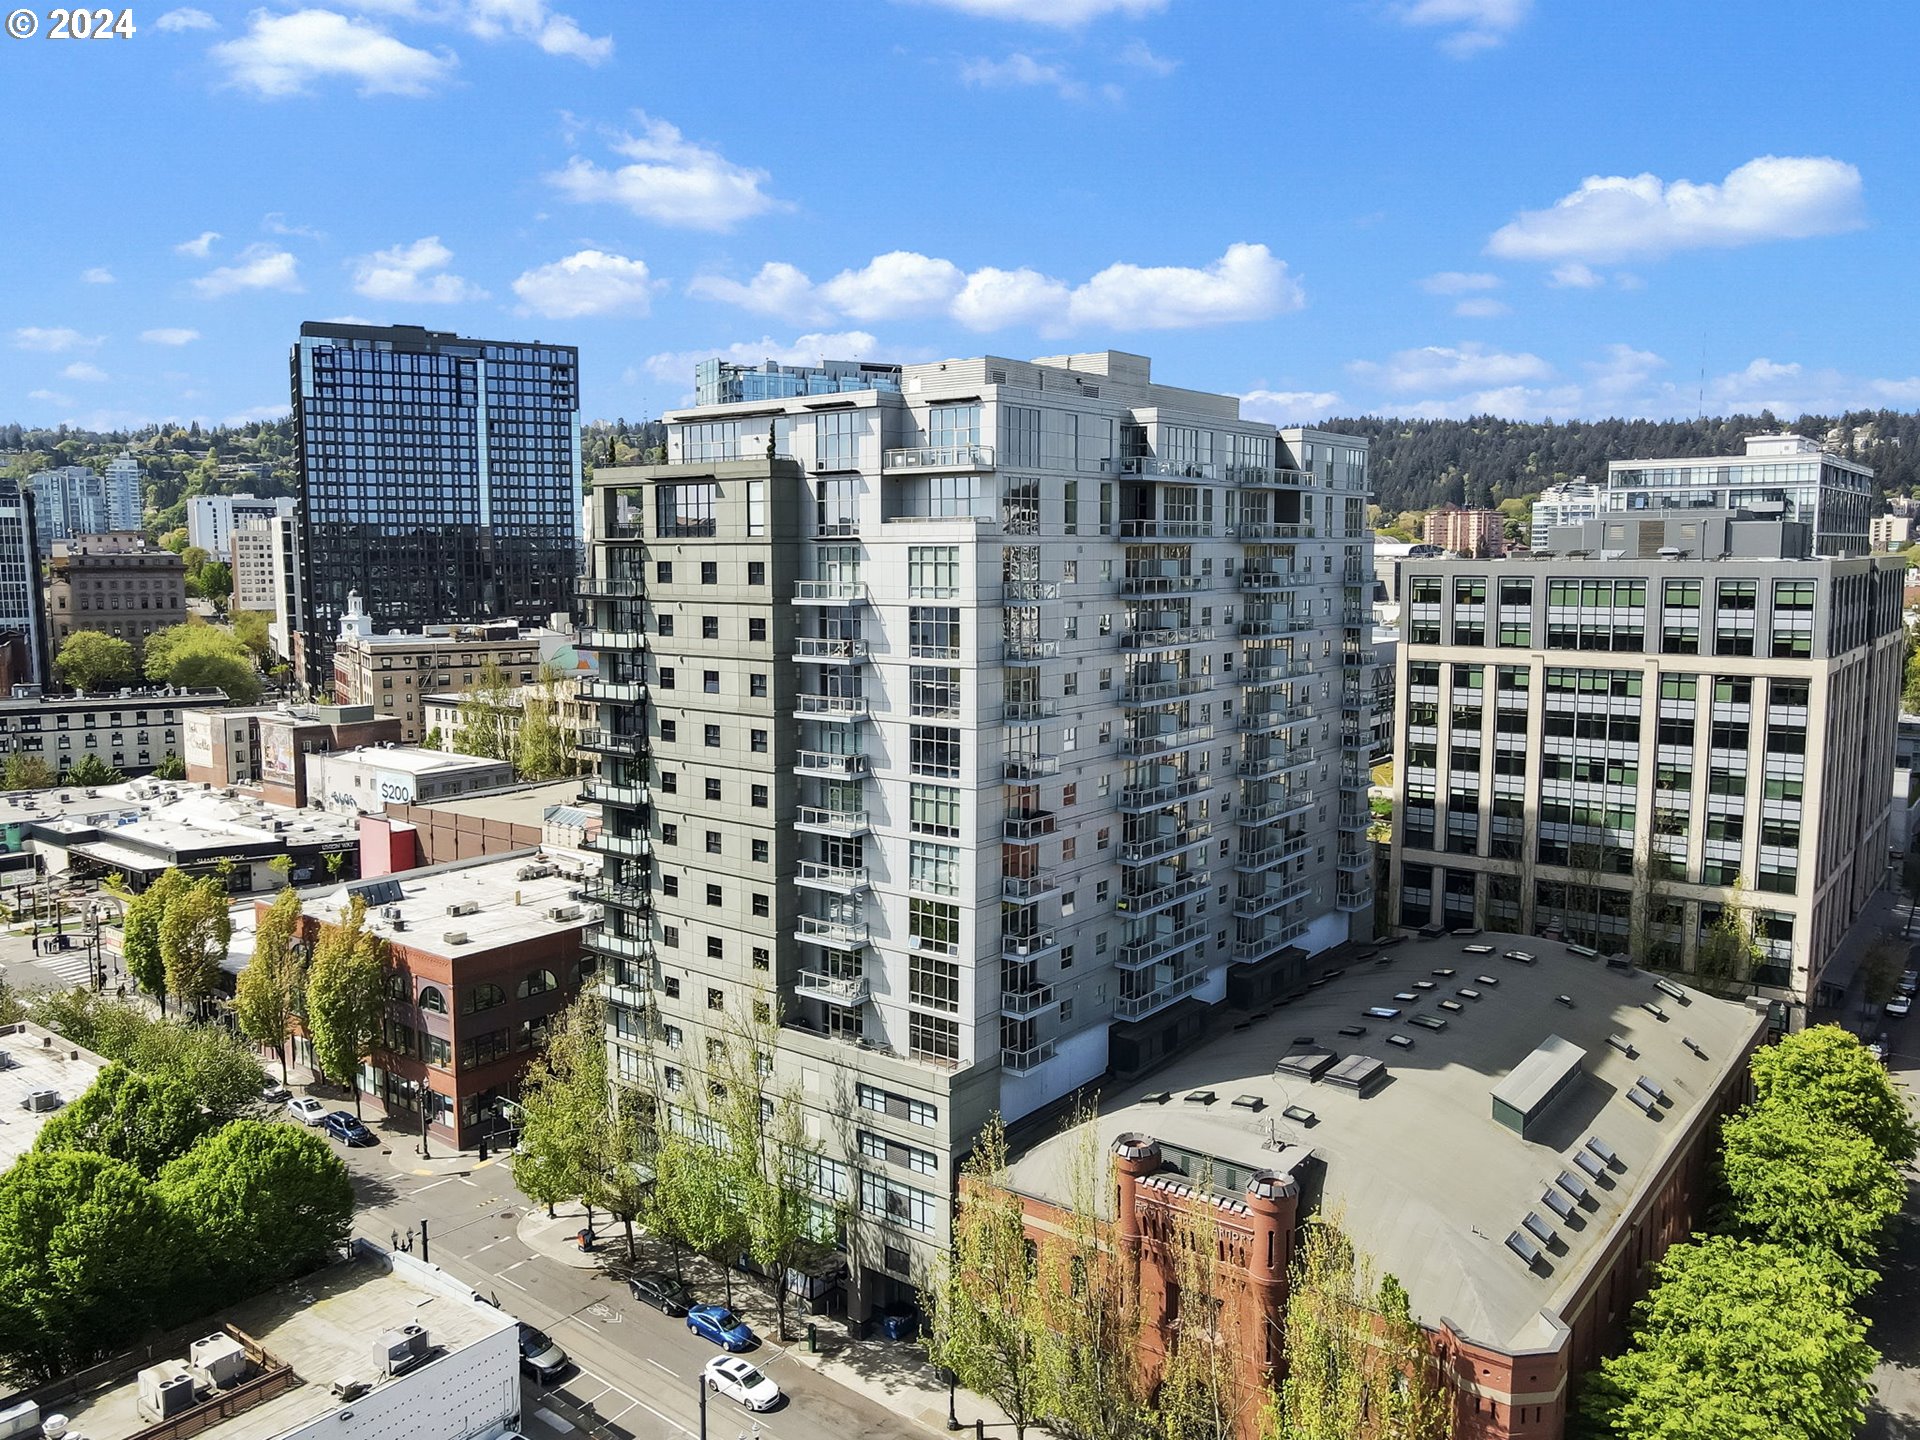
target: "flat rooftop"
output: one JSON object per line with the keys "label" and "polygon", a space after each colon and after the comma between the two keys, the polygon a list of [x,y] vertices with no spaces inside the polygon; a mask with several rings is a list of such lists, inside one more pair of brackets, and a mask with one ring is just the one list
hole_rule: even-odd
{"label": "flat rooftop", "polygon": [[[528,785],[519,785],[481,793],[416,802],[418,807],[441,813],[534,826],[542,826],[549,811],[558,806],[579,806],[584,779],[575,778]],[[599,815],[598,805],[581,806],[590,817]]]}
{"label": "flat rooftop", "polygon": [[396,745],[389,747],[359,747],[349,750],[325,752],[326,764],[355,763],[370,765],[416,776],[466,773],[487,770],[512,769],[508,762],[417,746]]}
{"label": "flat rooftop", "polygon": [[[251,1437],[284,1435],[343,1407],[329,1387],[342,1377],[374,1382],[373,1344],[384,1332],[410,1323],[425,1326],[431,1345],[451,1354],[516,1323],[510,1314],[459,1295],[449,1281],[443,1289],[414,1280],[363,1252],[360,1260],[339,1263],[244,1302],[225,1315],[208,1317],[206,1334],[216,1333],[222,1323],[230,1324],[256,1341],[270,1356],[293,1369],[298,1381],[289,1389],[199,1433],[205,1435]],[[74,1398],[61,1400],[53,1409],[68,1416],[72,1433],[93,1440],[129,1440],[152,1425],[138,1411],[137,1365]],[[173,1358],[185,1359],[184,1341]]]}
{"label": "flat rooftop", "polygon": [[[1489,932],[1352,950],[1289,1002],[1251,1013],[1197,1050],[1105,1097],[1092,1123],[1103,1146],[1131,1131],[1214,1160],[1216,1172],[1291,1171],[1325,1211],[1341,1210],[1356,1243],[1407,1287],[1414,1314],[1431,1327],[1445,1319],[1467,1336],[1511,1352],[1553,1343],[1541,1314],[1558,1312],[1610,1234],[1766,1025],[1764,1012],[1576,953],[1558,941]],[[1580,1071],[1520,1134],[1494,1119],[1492,1092],[1552,1035],[1587,1052]],[[1013,1162],[1011,1183],[1023,1193],[1064,1204],[1076,1133],[1045,1138]],[[1556,1237],[1531,1265],[1505,1244],[1531,1213]],[[1379,1061],[1386,1073],[1346,1084],[1332,1072],[1357,1056]],[[1281,1063],[1315,1050],[1335,1056],[1314,1080]],[[1583,1223],[1570,1227],[1544,1198],[1551,1191],[1579,1212]],[[1618,1157],[1595,1179],[1578,1155]],[[1587,1192],[1583,1202],[1556,1183],[1563,1173]],[[1533,964],[1505,957],[1509,950],[1533,955]]]}
{"label": "flat rooftop", "polygon": [[[448,957],[484,953],[567,931],[577,931],[599,918],[600,907],[575,897],[594,872],[590,862],[573,853],[537,848],[500,856],[463,861],[351,882],[307,899],[303,911],[325,923],[336,921],[354,894],[366,898],[371,928],[394,943],[417,952]],[[567,920],[550,919],[547,911],[557,908],[576,912]],[[468,935],[466,943],[447,942],[448,932]],[[397,907],[399,924],[386,912]],[[465,913],[448,913],[458,905]]]}
{"label": "flat rooftop", "polygon": [[[182,857],[210,850],[234,853],[358,842],[357,818],[278,806],[226,789],[209,789],[196,782],[146,780],[101,789],[97,799],[74,798],[65,814],[29,816],[46,835],[66,839],[73,851],[108,864],[151,868],[160,862],[156,851]],[[63,791],[41,792],[58,797]]]}
{"label": "flat rooftop", "polygon": [[509,619],[469,627],[431,628],[424,632],[377,633],[367,636],[350,636],[340,642],[342,648],[426,650],[456,649],[462,646],[493,644],[545,644],[572,643],[572,634],[543,626],[518,625]]}
{"label": "flat rooftop", "polygon": [[0,1171],[10,1166],[33,1145],[40,1130],[56,1110],[36,1111],[27,1108],[28,1097],[40,1091],[54,1091],[64,1106],[89,1088],[108,1061],[29,1021],[0,1028],[0,1052],[6,1056],[5,1068],[0,1068]]}

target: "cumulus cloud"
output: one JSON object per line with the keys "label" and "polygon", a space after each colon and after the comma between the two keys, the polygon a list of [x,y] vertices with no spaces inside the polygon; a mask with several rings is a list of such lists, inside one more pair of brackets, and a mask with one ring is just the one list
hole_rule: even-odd
{"label": "cumulus cloud", "polygon": [[260,290],[279,290],[300,294],[303,288],[299,280],[297,259],[291,253],[266,244],[256,244],[242,250],[233,265],[216,268],[191,282],[194,292],[203,298],[219,298],[243,291]]}
{"label": "cumulus cloud", "polygon": [[524,272],[511,285],[522,304],[522,312],[558,319],[619,313],[642,316],[648,313],[655,284],[644,261],[590,249]]}
{"label": "cumulus cloud", "polygon": [[24,327],[13,330],[13,342],[16,349],[44,353],[63,353],[75,350],[94,350],[103,342],[104,336],[86,336],[74,329],[63,327]]}
{"label": "cumulus cloud", "polygon": [[141,340],[147,343],[175,347],[186,345],[200,338],[200,332],[194,329],[179,327],[168,327],[144,330],[141,334]]}
{"label": "cumulus cloud", "polygon": [[412,21],[455,26],[488,42],[514,37],[534,44],[546,53],[596,65],[611,57],[615,46],[611,37],[589,37],[573,17],[553,10],[546,0],[359,0],[353,8],[362,14],[376,12]]}
{"label": "cumulus cloud", "polygon": [[105,267],[97,266],[84,270],[80,277],[83,283],[99,285],[107,285],[115,283],[116,278],[110,270]]}
{"label": "cumulus cloud", "polygon": [[193,239],[178,243],[173,247],[176,253],[194,258],[208,258],[213,242],[221,238],[220,232],[208,230]]}
{"label": "cumulus cloud", "polygon": [[1599,262],[1699,248],[1729,248],[1772,240],[1806,238],[1843,232],[1863,225],[1861,176],[1855,166],[1832,158],[1762,156],[1739,166],[1718,183],[1664,182],[1655,175],[1590,177],[1548,209],[1522,213],[1488,239],[1488,253],[1512,259]]}
{"label": "cumulus cloud", "polygon": [[485,291],[465,279],[445,271],[454,255],[435,235],[360,257],[353,261],[353,290],[365,297],[398,303],[459,303],[487,298]]}
{"label": "cumulus cloud", "polygon": [[284,212],[275,211],[262,216],[261,229],[271,234],[286,237],[294,237],[321,240],[325,238],[325,233],[311,226],[287,222]]}
{"label": "cumulus cloud", "polygon": [[709,230],[727,230],[740,221],[786,205],[764,190],[771,178],[767,171],[736,165],[711,146],[687,140],[673,124],[636,111],[639,133],[617,132],[610,137],[610,148],[631,163],[608,169],[578,155],[546,178],[567,198],[580,203],[613,203],[657,224]]}
{"label": "cumulus cloud", "polygon": [[1062,66],[1039,61],[1024,53],[1014,51],[1003,60],[976,58],[962,64],[958,75],[964,84],[978,88],[1042,87],[1054,89],[1063,99],[1076,100],[1086,99],[1087,87]]}
{"label": "cumulus cloud", "polygon": [[1432,346],[1399,351],[1383,362],[1354,361],[1348,368],[1357,376],[1390,391],[1401,392],[1487,388],[1543,379],[1553,375],[1553,367],[1540,357],[1529,353],[1505,353],[1469,341],[1457,347]]}
{"label": "cumulus cloud", "polygon": [[88,383],[97,383],[106,381],[109,377],[105,371],[89,362],[83,361],[76,361],[65,366],[61,372],[62,378]]}
{"label": "cumulus cloud", "polygon": [[1422,289],[1431,294],[1447,296],[1475,293],[1499,288],[1501,282],[1499,277],[1488,273],[1478,272],[1442,271],[1426,277],[1420,283]]}
{"label": "cumulus cloud", "polygon": [[263,98],[280,98],[307,93],[316,81],[341,78],[355,82],[361,95],[426,96],[451,76],[459,61],[450,51],[433,52],[406,44],[372,22],[323,9],[302,9],[282,15],[259,9],[251,14],[247,34],[214,46],[209,53],[225,70],[228,84]]}
{"label": "cumulus cloud", "polygon": [[1166,8],[1168,0],[908,0],[912,3],[940,8],[983,19],[1009,20],[1065,28],[1077,27],[1093,21],[1109,18],[1134,19],[1157,13]]}
{"label": "cumulus cloud", "polygon": [[218,22],[206,11],[190,7],[182,7],[162,14],[153,23],[153,28],[163,32],[180,32],[218,29]]}
{"label": "cumulus cloud", "polygon": [[1548,284],[1556,288],[1596,288],[1605,285],[1605,278],[1589,266],[1580,262],[1570,262],[1553,268],[1549,276]]}
{"label": "cumulus cloud", "polygon": [[1119,51],[1117,57],[1120,63],[1128,67],[1156,77],[1164,78],[1174,73],[1179,67],[1180,61],[1155,54],[1142,40],[1134,39]]}
{"label": "cumulus cloud", "polygon": [[1503,302],[1488,296],[1477,296],[1459,300],[1454,306],[1452,312],[1455,316],[1463,318],[1494,318],[1511,313],[1510,307]]}
{"label": "cumulus cloud", "polygon": [[691,384],[696,363],[716,356],[739,364],[755,364],[768,359],[783,364],[815,364],[823,359],[860,360],[877,354],[879,342],[870,332],[854,331],[803,334],[790,342],[780,342],[770,337],[716,348],[655,353],[645,359],[642,369],[657,379]]}
{"label": "cumulus cloud", "polygon": [[1279,391],[1267,389],[1256,389],[1240,394],[1241,414],[1248,418],[1278,425],[1294,424],[1324,418],[1341,402],[1337,392],[1307,391]]}
{"label": "cumulus cloud", "polygon": [[1531,0],[1409,0],[1396,6],[1397,17],[1407,25],[1441,32],[1440,44],[1443,51],[1456,58],[1465,58],[1501,44],[1526,20],[1531,8]]}
{"label": "cumulus cloud", "polygon": [[831,313],[861,321],[942,314],[975,331],[1028,327],[1051,337],[1085,329],[1129,331],[1186,328],[1261,319],[1300,308],[1305,300],[1300,285],[1265,245],[1237,243],[1206,267],[1111,265],[1077,286],[1030,268],[985,267],[968,273],[949,260],[910,251],[890,252],[817,286],[793,265],[773,261],[745,282],[707,275],[692,282],[691,293],[798,321],[817,320]]}

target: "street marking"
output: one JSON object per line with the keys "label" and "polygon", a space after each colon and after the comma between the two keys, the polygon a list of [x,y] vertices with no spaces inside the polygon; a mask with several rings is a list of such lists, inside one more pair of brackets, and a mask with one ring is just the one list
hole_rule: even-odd
{"label": "street marking", "polygon": [[[461,1177],[453,1176],[449,1176],[422,1187],[414,1194],[423,1194]],[[418,1175],[430,1175],[434,1172],[417,1170],[412,1173]]]}
{"label": "street marking", "polygon": [[478,1188],[475,1182],[464,1175],[459,1175],[454,1177],[470,1187]]}
{"label": "street marking", "polygon": [[503,1270],[496,1278],[508,1284],[514,1288],[521,1289],[523,1293],[531,1294],[527,1287],[514,1280],[507,1274]]}
{"label": "street marking", "polygon": [[576,1427],[552,1411],[545,1408],[535,1408],[535,1416],[551,1427],[564,1433],[571,1433]]}
{"label": "street marking", "polygon": [[696,1433],[644,1401],[635,1400],[635,1404],[666,1424],[684,1435],[692,1436]]}
{"label": "street marking", "polygon": [[677,1379],[680,1377],[677,1372],[655,1360],[650,1357],[645,1357],[647,1363]]}

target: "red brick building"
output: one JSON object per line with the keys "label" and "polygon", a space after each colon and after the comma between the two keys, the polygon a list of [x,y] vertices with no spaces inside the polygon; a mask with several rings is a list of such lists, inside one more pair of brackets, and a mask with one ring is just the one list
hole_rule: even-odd
{"label": "red brick building", "polygon": [[188,780],[237,789],[272,804],[302,809],[308,801],[305,756],[317,752],[335,752],[399,741],[401,722],[390,717],[377,717],[369,706],[328,705],[272,708],[194,709],[182,712],[182,750]]}
{"label": "red brick building", "polygon": [[1505,518],[1499,511],[1448,507],[1425,516],[1423,539],[1428,544],[1437,546],[1448,552],[1471,557],[1497,556],[1504,552]]}
{"label": "red brick building", "polygon": [[[1211,1205],[1224,1263],[1245,1282],[1238,1322],[1248,1395],[1257,1395],[1285,1359],[1281,1351],[1288,1269],[1299,1224],[1315,1212],[1337,1213],[1356,1246],[1402,1283],[1458,1388],[1461,1440],[1556,1440],[1564,1433],[1579,1378],[1620,1347],[1651,1262],[1704,1223],[1718,1119],[1745,1100],[1747,1059],[1766,1035],[1765,1013],[1579,955],[1556,942],[1479,935],[1330,955],[1321,979],[1160,1070],[1110,1093],[1091,1125],[1115,1159],[1117,1241],[1138,1267],[1143,1365],[1156,1372],[1179,1301],[1163,1241],[1194,1206]],[[1021,1149],[1010,1174],[1036,1236],[1057,1224],[1079,1130]],[[1257,1404],[1248,1406],[1247,1434],[1257,1426]]]}
{"label": "red brick building", "polygon": [[[579,859],[561,852],[533,850],[357,881],[305,903],[302,934],[311,944],[358,894],[366,900],[370,924],[392,947],[384,1039],[360,1074],[358,1088],[377,1097],[391,1116],[419,1119],[423,1091],[427,1094],[432,1138],[465,1149],[499,1136],[497,1099],[516,1097],[522,1073],[544,1044],[552,1018],[573,1000],[596,966],[582,935],[599,911],[576,898],[586,876]],[[302,1063],[311,1063],[311,1052],[301,1038],[294,1047]]]}

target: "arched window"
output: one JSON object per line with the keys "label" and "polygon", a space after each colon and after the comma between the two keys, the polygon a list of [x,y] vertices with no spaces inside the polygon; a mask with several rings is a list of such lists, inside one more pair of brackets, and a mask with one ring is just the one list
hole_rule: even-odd
{"label": "arched window", "polygon": [[539,969],[529,973],[519,986],[517,992],[519,998],[526,998],[543,994],[557,987],[557,979],[551,970]]}
{"label": "arched window", "polygon": [[436,986],[426,986],[420,991],[418,1005],[421,1010],[444,1014],[447,1010],[445,993]]}
{"label": "arched window", "polygon": [[461,1014],[472,1014],[484,1011],[505,1003],[508,997],[500,986],[490,983],[483,983],[467,988],[463,993]]}

